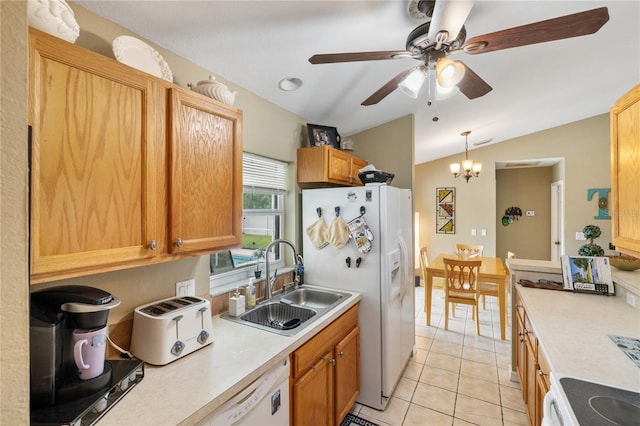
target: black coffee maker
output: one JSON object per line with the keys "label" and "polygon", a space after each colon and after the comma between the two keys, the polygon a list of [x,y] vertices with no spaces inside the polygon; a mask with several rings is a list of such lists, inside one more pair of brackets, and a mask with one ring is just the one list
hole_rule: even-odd
{"label": "black coffee maker", "polygon": [[73,331],[77,329],[88,330],[104,327],[107,323],[109,311],[120,304],[120,300],[107,292],[92,287],[73,285],[55,287],[32,293],[30,307],[30,368],[31,402],[32,407],[41,407],[52,406],[83,398],[108,388],[111,382],[112,369],[110,363],[105,362],[104,372],[99,376],[89,380],[80,380],[73,356]]}

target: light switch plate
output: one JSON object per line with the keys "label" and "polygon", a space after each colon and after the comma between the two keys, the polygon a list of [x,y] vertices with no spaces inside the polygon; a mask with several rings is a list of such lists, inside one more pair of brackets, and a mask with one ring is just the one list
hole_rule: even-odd
{"label": "light switch plate", "polygon": [[176,282],[176,296],[179,297],[191,296],[195,296],[195,279],[190,279],[180,282]]}
{"label": "light switch plate", "polygon": [[535,216],[535,211],[531,210],[527,210],[526,212],[526,216],[531,217]]}
{"label": "light switch plate", "polygon": [[583,233],[581,232],[576,232],[575,239],[578,241],[585,241],[586,239]]}

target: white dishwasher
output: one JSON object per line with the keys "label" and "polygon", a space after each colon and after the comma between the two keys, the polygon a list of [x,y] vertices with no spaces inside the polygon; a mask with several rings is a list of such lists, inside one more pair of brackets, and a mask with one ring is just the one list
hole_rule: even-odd
{"label": "white dishwasher", "polygon": [[289,426],[289,371],[288,358],[284,358],[274,367],[265,373],[229,400],[224,403],[197,425],[224,426],[230,425],[245,426]]}

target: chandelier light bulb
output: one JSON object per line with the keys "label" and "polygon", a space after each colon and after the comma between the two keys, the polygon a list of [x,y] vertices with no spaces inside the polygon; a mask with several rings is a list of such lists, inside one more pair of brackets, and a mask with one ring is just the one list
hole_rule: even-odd
{"label": "chandelier light bulb", "polygon": [[[472,132],[466,131],[460,134],[465,137],[465,159],[462,163],[462,167],[459,163],[454,163],[450,164],[450,170],[455,179],[460,176],[464,177],[467,183],[471,177],[478,177],[480,172],[482,168],[482,164],[478,162],[477,163],[472,160],[468,159],[468,135]],[[462,173],[461,168],[464,172],[464,174]]]}

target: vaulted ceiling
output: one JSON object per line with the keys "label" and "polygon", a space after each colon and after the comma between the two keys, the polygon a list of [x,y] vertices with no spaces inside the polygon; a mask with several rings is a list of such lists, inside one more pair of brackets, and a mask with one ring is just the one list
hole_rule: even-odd
{"label": "vaulted ceiling", "polygon": [[[452,54],[451,59],[461,60],[493,88],[487,95],[470,100],[460,92],[427,107],[427,91],[424,86],[416,100],[396,90],[374,106],[360,106],[361,102],[403,70],[420,64],[410,58],[392,60],[312,65],[308,60],[312,54],[388,50],[405,50],[408,33],[429,19],[410,12],[410,1],[327,0],[249,1],[112,1],[90,0],[77,3],[238,85],[288,110],[307,118],[312,123],[336,127],[344,137],[409,114],[416,114],[416,164],[462,152],[464,147],[463,131],[470,130],[469,149],[479,142],[495,143],[607,112],[614,101],[640,80],[640,1],[476,1],[465,23],[467,38],[521,25],[606,6],[610,20],[595,34],[476,55]],[[287,76],[303,80],[299,90],[286,92],[278,89],[278,82]]]}

